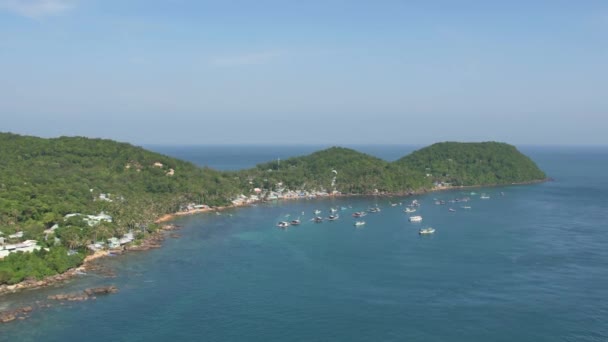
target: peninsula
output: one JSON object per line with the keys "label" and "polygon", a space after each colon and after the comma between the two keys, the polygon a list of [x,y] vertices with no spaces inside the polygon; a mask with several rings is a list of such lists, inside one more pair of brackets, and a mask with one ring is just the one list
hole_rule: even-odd
{"label": "peninsula", "polygon": [[202,211],[217,207],[236,206],[263,200],[337,195],[410,194],[462,186],[502,185],[543,181],[547,178],[534,162],[511,145],[496,142],[468,143],[444,142],[421,149],[394,162],[389,162],[351,149],[334,147],[304,156],[264,163],[247,170],[225,172],[198,167],[191,163],[156,153],[128,144],[108,140],[79,137],[64,137],[49,139],[0,132],[0,286],[35,280],[63,273],[80,265],[86,256],[96,251],[136,246],[157,233],[161,227],[156,220],[167,214]]}

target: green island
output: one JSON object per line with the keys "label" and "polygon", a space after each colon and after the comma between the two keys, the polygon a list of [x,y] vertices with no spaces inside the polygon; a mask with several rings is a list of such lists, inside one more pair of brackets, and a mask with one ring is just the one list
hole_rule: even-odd
{"label": "green island", "polygon": [[125,143],[81,137],[64,137],[48,139],[0,132],[0,285],[10,285],[63,273],[82,264],[86,256],[94,251],[105,251],[140,244],[161,231],[161,225],[158,220],[162,215],[192,212],[228,206],[237,206],[264,200],[340,195],[405,195],[464,186],[505,185],[544,181],[547,177],[534,162],[511,145],[495,142],[471,143],[443,142],[420,149],[392,163],[351,149],[334,147],[303,156],[263,163],[253,168],[239,171],[221,171],[205,168]]}

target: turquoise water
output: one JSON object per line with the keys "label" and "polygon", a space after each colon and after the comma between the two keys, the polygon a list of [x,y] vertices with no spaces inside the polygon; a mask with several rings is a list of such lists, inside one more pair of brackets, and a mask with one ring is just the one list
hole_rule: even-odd
{"label": "turquoise water", "polygon": [[[247,341],[608,341],[608,176],[608,149],[523,148],[555,181],[544,184],[435,193],[409,198],[348,198],[281,202],[227,211],[219,215],[199,215],[179,219],[181,239],[168,238],[161,249],[105,259],[102,264],[116,273],[115,279],[96,274],[85,275],[63,287],[39,290],[0,298],[0,307],[43,299],[49,294],[76,291],[93,285],[116,284],[120,293],[87,302],[59,305],[35,311],[28,320],[0,326],[0,340],[37,341],[164,341],[168,340]],[[403,206],[390,207],[389,202],[406,204],[416,197],[421,203],[422,224],[409,223]],[[307,221],[318,208],[326,216],[330,207],[346,207],[338,221],[318,224]],[[364,228],[354,228],[351,213],[376,204],[383,212],[366,216]],[[277,221],[302,217],[303,225],[283,230],[275,228]],[[434,205],[434,198],[447,200],[469,194],[471,202]],[[433,236],[418,236],[418,229],[429,225],[437,229]],[[489,201],[478,198],[481,192],[490,195]]]}

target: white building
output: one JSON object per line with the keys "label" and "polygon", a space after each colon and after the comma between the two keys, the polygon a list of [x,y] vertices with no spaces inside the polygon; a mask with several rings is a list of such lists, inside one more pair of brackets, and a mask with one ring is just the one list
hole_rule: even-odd
{"label": "white building", "polygon": [[0,249],[0,259],[4,258],[11,253],[18,252],[30,253],[32,251],[41,249],[41,247],[37,245],[37,241],[33,240],[27,240],[17,244],[11,244],[3,245]]}
{"label": "white building", "polygon": [[108,215],[103,212],[99,213],[101,214],[95,215],[85,215],[78,213],[71,213],[64,216],[64,219],[67,219],[71,217],[78,216],[82,216],[83,220],[90,226],[94,226],[98,224],[102,221],[112,222],[113,218],[109,215]]}

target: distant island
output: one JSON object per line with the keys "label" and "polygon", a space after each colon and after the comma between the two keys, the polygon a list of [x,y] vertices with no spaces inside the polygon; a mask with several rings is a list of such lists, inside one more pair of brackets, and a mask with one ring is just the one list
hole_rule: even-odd
{"label": "distant island", "polygon": [[254,202],[274,199],[345,195],[409,195],[464,186],[508,185],[543,181],[547,177],[534,162],[511,145],[495,142],[470,143],[442,142],[416,151],[394,162],[389,162],[351,149],[334,147],[304,156],[260,164],[253,168],[239,171],[218,171],[149,151],[126,143],[81,137],[64,137],[49,139],[0,132],[0,286],[13,290],[15,284],[25,281],[34,284],[41,279],[71,270],[82,264],[86,256],[96,251],[120,250],[128,246],[135,248],[158,236],[162,227],[158,219],[164,215],[202,211],[220,207],[245,205]]}

